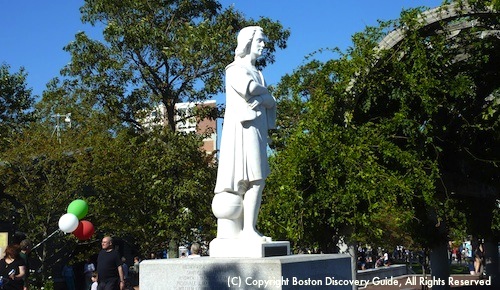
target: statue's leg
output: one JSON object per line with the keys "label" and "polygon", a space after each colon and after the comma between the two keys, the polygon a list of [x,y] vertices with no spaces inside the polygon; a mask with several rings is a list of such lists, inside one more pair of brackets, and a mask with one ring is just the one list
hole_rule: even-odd
{"label": "statue's leg", "polygon": [[256,224],[261,203],[262,198],[262,194],[265,184],[264,180],[251,181],[249,188],[244,195],[243,206],[243,230],[242,234],[244,238],[257,238],[262,239],[263,237],[256,229]]}

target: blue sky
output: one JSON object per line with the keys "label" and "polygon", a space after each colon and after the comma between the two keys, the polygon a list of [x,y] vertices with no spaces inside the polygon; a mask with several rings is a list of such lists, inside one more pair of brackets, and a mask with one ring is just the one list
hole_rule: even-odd
{"label": "blue sky", "polygon": [[[305,56],[321,48],[339,47],[344,50],[351,45],[351,37],[354,33],[362,31],[367,26],[377,25],[377,20],[389,20],[398,18],[402,9],[423,6],[433,8],[441,4],[441,0],[316,0],[222,0],[221,4],[225,7],[232,5],[248,17],[256,19],[263,16],[279,21],[291,31],[287,49],[278,51],[276,55],[276,63],[265,68],[264,73],[268,84],[272,85],[277,83],[283,75],[290,73],[303,63]],[[101,29],[81,24],[79,7],[83,5],[83,0],[50,0],[46,1],[34,0],[0,0],[0,63],[6,63],[11,66],[11,72],[17,72],[22,65],[28,73],[28,87],[33,88],[33,94],[41,95],[47,82],[54,77],[59,76],[60,69],[71,60],[68,54],[61,49],[73,39],[77,31],[84,31],[93,38],[99,38]]]}

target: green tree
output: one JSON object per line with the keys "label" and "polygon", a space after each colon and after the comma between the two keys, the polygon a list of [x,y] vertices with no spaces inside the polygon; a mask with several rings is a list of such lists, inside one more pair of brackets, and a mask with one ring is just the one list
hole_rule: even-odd
{"label": "green tree", "polygon": [[[481,25],[458,31],[443,22],[429,27],[421,21],[422,9],[412,9],[402,13],[400,20],[383,23],[378,27],[371,27],[353,37],[354,45],[344,54],[339,52],[339,59],[325,62],[312,61],[284,78],[275,92],[279,100],[280,113],[273,160],[273,171],[265,198],[264,211],[277,214],[276,221],[261,221],[262,226],[278,237],[292,240],[296,247],[316,247],[325,252],[331,252],[340,236],[352,241],[380,245],[403,241],[404,233],[409,233],[415,246],[432,247],[447,241],[450,228],[471,232],[476,231],[491,235],[491,214],[498,198],[498,149],[498,110],[498,39],[488,33],[490,25],[499,25],[495,12],[481,19]],[[404,38],[389,50],[381,50],[379,44],[386,33],[402,27]],[[468,222],[464,213],[477,216],[471,220],[486,220],[486,225],[479,228]],[[465,14],[450,21],[467,24],[474,16]],[[475,199],[482,207],[470,208],[469,199]],[[479,2],[478,12],[485,9],[484,2]],[[454,193],[463,196],[455,200]]]}
{"label": "green tree", "polygon": [[[63,69],[63,76],[52,80],[35,109],[40,121],[14,138],[12,148],[1,155],[7,166],[0,167],[2,176],[6,176],[5,191],[19,200],[22,206],[14,211],[21,217],[17,223],[18,229],[25,229],[34,241],[41,241],[57,228],[57,220],[65,211],[68,204],[76,198],[85,198],[90,208],[87,218],[97,229],[92,241],[78,241],[71,234],[44,245],[42,258],[48,271],[57,261],[45,256],[47,247],[59,248],[64,252],[95,252],[95,241],[104,234],[119,236],[138,246],[140,253],[164,249],[166,243],[192,241],[197,239],[210,240],[214,234],[214,217],[208,216],[216,167],[211,156],[199,150],[203,136],[175,132],[174,106],[176,102],[189,101],[197,102],[208,99],[222,90],[222,76],[224,68],[232,59],[232,51],[236,43],[236,31],[249,24],[259,24],[266,29],[270,45],[261,66],[274,61],[273,52],[278,48],[284,48],[289,32],[278,23],[265,18],[258,21],[244,19],[242,15],[232,9],[223,10],[216,1],[128,1],[117,3],[110,1],[86,1],[82,9],[82,19],[93,24],[104,23],[103,41],[90,40],[84,33],[77,34],[75,40],[65,48],[72,56],[72,62]],[[144,128],[142,120],[161,103],[166,109],[167,128]],[[71,113],[71,123],[61,122],[60,141],[53,136],[55,121],[53,115]],[[218,114],[199,110],[194,112],[199,118],[208,117],[215,118]]]}
{"label": "green tree", "polygon": [[[158,0],[154,1],[138,0],[130,1],[88,0],[81,9],[83,21],[95,25],[99,23],[104,26],[103,42],[91,39],[83,32],[77,34],[75,40],[65,47],[72,57],[71,63],[64,68],[63,73],[68,79],[61,84],[76,102],[89,108],[99,109],[115,124],[123,123],[141,130],[145,116],[160,106],[165,107],[165,114],[157,116],[166,122],[171,130],[175,129],[176,118],[175,104],[183,101],[200,102],[213,97],[223,89],[223,75],[225,66],[231,62],[236,42],[235,37],[238,30],[249,24],[257,24],[263,26],[268,36],[267,52],[260,65],[264,66],[274,61],[273,54],[277,48],[285,48],[289,32],[282,27],[280,23],[263,18],[258,21],[245,19],[240,13],[231,8],[223,10],[217,1]],[[216,118],[218,113],[215,109],[203,112],[197,111],[196,114]]]}
{"label": "green tree", "polygon": [[193,241],[199,228],[205,238],[213,237],[214,227],[214,219],[205,213],[210,212],[210,203],[206,203],[212,196],[215,168],[209,165],[207,154],[200,150],[202,137],[191,134],[184,135],[166,132],[152,132],[145,136],[132,136],[122,133],[107,141],[94,143],[90,160],[83,155],[79,158],[82,166],[81,170],[87,170],[88,184],[79,183],[91,189],[88,196],[89,201],[93,207],[92,217],[98,227],[100,233],[108,233],[126,238],[130,236],[130,242],[136,245],[140,253],[144,254],[165,249],[171,240],[177,243]]}
{"label": "green tree", "polygon": [[[280,107],[293,108],[289,110],[280,110],[279,122],[283,122],[277,132],[276,153],[271,157],[273,168],[262,211],[276,214],[263,225],[273,236],[291,240],[297,250],[308,248],[323,252],[335,252],[337,244],[342,238],[386,247],[404,241],[409,244],[413,241],[404,235],[407,225],[413,218],[412,206],[419,196],[428,196],[432,201],[434,165],[430,160],[420,160],[418,152],[405,150],[393,143],[393,127],[389,121],[379,125],[375,122],[357,122],[350,116],[353,103],[346,92],[350,82],[348,65],[350,61],[347,57],[340,60],[333,60],[323,64],[313,62],[296,71],[293,75],[284,79],[277,89]],[[290,112],[300,112],[300,114],[287,114]]]}
{"label": "green tree", "polygon": [[13,146],[0,155],[4,163],[0,168],[5,194],[12,198],[2,200],[0,204],[0,219],[14,223],[17,230],[24,232],[36,244],[58,230],[58,221],[72,201],[80,198],[86,200],[90,209],[85,219],[94,225],[96,233],[90,240],[80,241],[72,234],[46,240],[33,254],[42,263],[40,268],[45,276],[53,275],[52,270],[58,268],[57,264],[71,252],[76,259],[83,259],[99,250],[98,241],[104,234],[119,237],[134,247],[139,255],[162,249],[172,240],[176,242],[190,242],[197,239],[208,240],[214,236],[215,217],[208,215],[215,177],[216,168],[208,161],[212,158],[200,149],[203,136],[177,134],[169,131],[161,132],[154,131],[140,135],[130,134],[126,131],[115,134],[90,126],[62,127],[60,142],[52,133],[52,128],[42,124],[35,124],[13,138]]}
{"label": "green tree", "polygon": [[[78,196],[76,192],[75,184],[68,182],[70,171],[75,162],[64,148],[46,127],[33,123],[30,127],[12,137],[11,144],[12,146],[0,154],[0,158],[4,163],[0,168],[5,197],[1,201],[0,220],[8,221],[13,224],[13,230],[24,232],[33,243],[37,244],[58,229],[58,220],[65,212],[70,201]],[[66,253],[73,248],[69,243],[64,243],[68,238],[50,240],[34,251],[33,256],[44,264],[33,263],[34,268],[40,266],[41,273],[46,277],[51,275],[52,266],[62,257],[61,253]]]}
{"label": "green tree", "polygon": [[[87,1],[81,9],[82,20],[94,25],[100,23],[104,25],[103,42],[90,39],[83,33],[77,34],[75,40],[65,48],[72,55],[72,62],[63,69],[63,79],[53,79],[38,108],[41,116],[71,112],[73,130],[82,127],[92,127],[96,130],[112,130],[123,144],[116,150],[117,154],[130,155],[128,161],[144,179],[121,182],[105,182],[101,185],[108,191],[124,191],[116,184],[128,184],[129,195],[149,197],[149,205],[158,217],[149,223],[172,222],[181,210],[208,229],[204,215],[196,215],[204,206],[175,206],[183,204],[178,199],[191,200],[193,194],[204,196],[211,192],[211,180],[205,178],[202,184],[195,176],[203,176],[200,172],[166,169],[179,166],[190,168],[182,163],[195,157],[199,152],[185,152],[199,145],[199,139],[172,135],[152,137],[151,132],[144,132],[142,120],[160,105],[166,108],[164,116],[159,115],[160,120],[166,121],[170,130],[175,129],[175,122],[185,120],[189,115],[182,116],[181,120],[176,120],[175,104],[182,101],[199,102],[210,98],[222,91],[224,67],[232,61],[236,40],[236,34],[239,29],[250,24],[259,24],[266,30],[269,40],[268,50],[260,65],[264,66],[274,61],[273,53],[278,48],[285,48],[289,32],[278,23],[265,18],[258,21],[248,20],[232,8],[223,10],[217,1],[128,1],[117,3],[110,1]],[[179,238],[187,232],[180,227],[158,229],[158,225],[151,225],[151,231],[166,239],[174,236],[175,231]],[[164,138],[168,136],[169,140],[183,139],[174,147],[170,144],[156,148],[147,148],[146,138]],[[124,142],[128,138],[142,141],[135,145],[137,152],[127,153],[131,145]],[[217,112],[196,110],[197,117],[217,117]],[[139,163],[135,158],[146,148],[155,154],[144,153],[143,159],[152,163]],[[213,172],[211,161],[204,159],[207,173]],[[126,128],[143,131],[143,136],[136,135]],[[156,242],[143,239],[144,247]],[[149,184],[153,175],[159,184]],[[170,176],[164,176],[155,170],[165,171]],[[198,182],[197,189],[192,185],[188,186],[189,182]],[[163,162],[165,170],[153,162]],[[140,168],[149,168],[151,172],[140,172]],[[136,203],[145,206],[147,201],[142,200]],[[187,195],[181,199],[181,192]],[[118,158],[109,161],[117,162]],[[164,183],[169,186],[160,187]]]}
{"label": "green tree", "polygon": [[20,132],[21,128],[27,124],[28,122],[33,120],[32,111],[34,103],[34,99],[31,94],[31,90],[27,86],[26,80],[27,74],[23,67],[16,73],[10,73],[10,66],[4,63],[0,65],[0,151],[5,149],[8,145],[8,138],[13,133]]}

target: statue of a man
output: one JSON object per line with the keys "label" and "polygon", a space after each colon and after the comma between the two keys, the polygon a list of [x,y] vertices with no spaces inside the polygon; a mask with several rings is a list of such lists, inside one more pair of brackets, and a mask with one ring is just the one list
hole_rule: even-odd
{"label": "statue of a man", "polygon": [[[242,29],[238,35],[238,43],[235,53],[235,60],[226,67],[226,108],[220,146],[219,162],[214,201],[221,192],[232,199],[231,194],[242,199],[243,209],[241,213],[231,217],[238,232],[238,238],[266,240],[256,229],[256,224],[266,178],[270,172],[267,155],[268,130],[276,127],[276,101],[267,88],[262,74],[255,66],[256,61],[262,54],[265,44],[265,36],[261,27],[251,26]],[[219,231],[224,230],[219,223]],[[214,214],[220,219],[215,209]]]}

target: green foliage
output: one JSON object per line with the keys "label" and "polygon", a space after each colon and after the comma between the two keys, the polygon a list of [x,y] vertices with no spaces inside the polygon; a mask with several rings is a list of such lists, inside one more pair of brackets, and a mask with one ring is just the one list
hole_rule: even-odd
{"label": "green foliage", "polygon": [[53,279],[49,279],[45,281],[43,285],[43,290],[52,290],[56,287],[54,287],[54,283]]}
{"label": "green foliage", "polygon": [[[174,132],[175,124],[193,116],[185,115],[176,120],[175,104],[182,101],[199,102],[209,99],[223,90],[223,75],[225,66],[232,62],[237,32],[246,25],[261,25],[268,35],[265,55],[258,65],[263,67],[274,61],[274,51],[285,48],[289,32],[279,23],[266,18],[246,20],[241,13],[231,8],[223,10],[218,1],[157,0],[153,1],[133,0],[127,1],[89,0],[81,7],[82,21],[104,26],[102,41],[89,38],[84,32],[77,33],[74,40],[64,48],[71,56],[71,62],[62,69],[62,77],[52,79],[33,112],[38,121],[22,131],[14,127],[25,121],[24,114],[31,105],[30,91],[26,89],[24,70],[11,75],[7,66],[2,66],[0,82],[3,104],[0,126],[8,125],[10,130],[17,130],[8,147],[2,147],[0,154],[0,187],[3,198],[0,203],[0,220],[9,220],[15,215],[15,228],[26,232],[34,242],[41,241],[58,229],[58,220],[72,200],[81,198],[88,202],[89,210],[86,219],[94,224],[97,232],[90,241],[78,241],[72,234],[49,239],[35,253],[43,263],[42,273],[50,276],[50,269],[71,252],[73,259],[82,259],[97,251],[100,237],[108,234],[122,238],[142,254],[163,249],[169,244],[211,240],[215,233],[215,219],[210,213],[216,170],[213,157],[200,150],[203,136]],[[161,106],[165,109],[165,114],[155,121],[165,121],[166,127],[152,128],[144,126],[144,119]],[[207,107],[190,111],[199,119],[219,117],[218,108]],[[55,130],[55,115],[62,115],[59,131]],[[65,114],[71,114],[71,124],[64,122]]]}
{"label": "green foliage", "polygon": [[[77,196],[75,184],[67,181],[72,178],[71,173],[74,163],[73,159],[65,148],[65,144],[60,144],[55,137],[51,136],[51,131],[44,127],[33,123],[30,128],[26,128],[21,134],[17,134],[12,138],[11,147],[4,151],[0,156],[4,163],[0,168],[0,174],[2,178],[3,193],[0,214],[0,220],[10,221],[15,225],[16,229],[26,234],[35,244],[47,237],[58,228],[58,220],[65,212],[69,202]],[[45,275],[50,275],[50,266],[57,262],[61,255],[71,249],[66,242],[71,240],[70,236],[59,239],[56,247],[52,242],[45,244],[36,252],[36,256],[45,263],[40,269]]]}
{"label": "green foliage", "polygon": [[63,69],[63,74],[74,81],[64,83],[65,90],[72,93],[77,102],[81,103],[92,109],[99,109],[116,123],[123,123],[142,130],[141,121],[147,113],[161,105],[166,109],[163,118],[169,126],[171,130],[175,130],[175,104],[181,102],[199,102],[211,98],[223,90],[223,74],[226,65],[232,62],[237,32],[246,25],[253,24],[262,25],[268,36],[267,50],[260,65],[264,66],[274,61],[274,53],[277,48],[285,48],[289,32],[282,27],[280,23],[263,18],[257,21],[245,18],[232,8],[223,10],[217,1],[166,1],[162,0],[150,1],[141,0],[116,2],[107,0],[86,1],[81,9],[83,21],[95,25],[99,23],[105,26],[103,33],[105,42],[90,39],[83,32],[76,35],[76,39],[64,48],[72,56],[72,61]]}
{"label": "green foliage", "polygon": [[[444,29],[474,17],[460,17],[428,27],[420,22],[421,8],[402,12],[400,20],[383,23],[353,36],[353,46],[344,53],[334,48],[339,57],[325,62],[313,60],[283,78],[274,91],[279,103],[278,129],[272,133],[271,175],[268,179],[259,227],[272,238],[290,240],[295,249],[314,248],[324,252],[334,252],[338,241],[369,243],[389,248],[397,244],[428,247],[449,237],[457,240],[466,233],[485,234],[485,228],[498,228],[498,168],[499,131],[499,38],[483,33],[490,25],[498,25],[497,17],[481,17],[481,24],[461,30],[458,37]],[[89,204],[88,218],[98,231],[91,241],[77,241],[71,234],[51,241],[36,252],[48,267],[57,263],[57,253],[96,251],[99,237],[106,234],[122,237],[145,253],[165,248],[165,243],[212,239],[216,230],[210,207],[216,171],[211,157],[200,151],[201,136],[174,133],[175,102],[205,100],[222,91],[222,76],[225,66],[232,61],[236,32],[245,25],[261,25],[269,38],[265,58],[258,64],[262,67],[273,62],[275,49],[284,48],[290,32],[269,19],[247,19],[231,8],[223,10],[217,1],[87,0],[81,9],[83,21],[104,26],[102,43],[80,32],[66,48],[73,60],[63,70],[64,78],[51,81],[35,111],[40,121],[22,128],[32,104],[30,90],[26,89],[24,69],[12,75],[4,64],[0,71],[0,107],[0,134],[13,131],[19,134],[1,136],[0,142],[10,141],[0,152],[0,169],[2,196],[0,218],[8,221],[15,215],[17,226],[34,241],[41,241],[57,228],[57,221],[72,200],[83,197]],[[166,108],[168,128],[144,130],[141,120],[160,104]],[[406,37],[388,51],[378,50],[378,44],[387,33],[400,27]],[[72,114],[71,128],[63,126],[61,143],[54,136],[52,114]],[[216,117],[218,112],[194,110],[196,115]],[[489,219],[494,220],[478,228],[477,217]]]}
{"label": "green foliage", "polygon": [[9,138],[12,134],[19,132],[29,122],[33,120],[32,112],[30,111],[32,108],[35,100],[31,94],[31,89],[28,90],[26,80],[27,74],[22,67],[19,72],[13,73],[10,72],[10,67],[6,64],[1,64],[0,67],[0,151],[8,146]]}
{"label": "green foliage", "polygon": [[[275,91],[279,104],[279,128],[273,135],[272,173],[267,189],[263,211],[278,217],[271,221],[261,221],[261,226],[279,238],[291,240],[296,249],[308,247],[331,253],[340,239],[389,247],[400,245],[430,247],[449,238],[448,234],[458,239],[473,231],[484,234],[471,222],[481,209],[476,207],[466,208],[460,200],[464,195],[483,196],[482,187],[471,187],[472,192],[464,190],[461,184],[478,184],[498,190],[500,173],[497,166],[499,141],[498,129],[498,49],[498,37],[477,37],[487,26],[479,26],[460,32],[460,38],[445,29],[434,31],[435,25],[427,28],[420,20],[421,8],[402,12],[401,19],[371,27],[353,37],[354,45],[336,59],[325,62],[311,61],[284,77]],[[403,27],[404,38],[389,51],[380,50],[377,45],[388,32]],[[498,24],[498,18],[492,17],[482,21]],[[465,17],[452,20],[458,23],[471,20]],[[447,27],[445,23],[439,23],[438,27]],[[486,197],[488,201],[497,196]]]}
{"label": "green foliage", "polygon": [[[160,134],[152,134],[148,136],[139,136],[129,140],[130,136],[120,136],[115,148],[105,147],[103,152],[95,152],[96,155],[110,160],[102,168],[93,166],[93,171],[101,172],[94,180],[94,187],[96,191],[109,193],[113,199],[105,198],[96,203],[117,214],[110,216],[112,223],[107,227],[122,236],[131,235],[136,239],[142,252],[161,249],[161,244],[170,239],[181,241],[193,241],[192,228],[198,228],[203,229],[203,234],[210,238],[213,233],[214,220],[206,214],[210,209],[210,201],[213,192],[215,168],[209,166],[209,160],[205,153],[198,150],[202,139],[193,135],[185,135],[175,134],[167,131]],[[111,149],[116,150],[116,156],[108,154]],[[106,224],[108,218],[100,217],[102,223]],[[117,178],[116,182],[110,182],[109,177]],[[124,213],[123,204],[129,204]],[[122,162],[115,162],[119,155]],[[130,156],[128,162],[123,156]],[[110,164],[114,168],[107,168]],[[127,175],[128,179],[122,180]]]}
{"label": "green foliage", "polygon": [[[205,152],[200,151],[201,137],[193,134],[183,135],[170,132],[154,132],[138,136],[122,131],[117,135],[95,132],[92,127],[66,129],[62,133],[61,143],[44,127],[35,126],[16,137],[13,147],[0,156],[6,163],[0,170],[5,186],[5,193],[13,198],[22,207],[16,206],[16,224],[19,230],[25,231],[31,240],[40,241],[58,228],[58,220],[73,200],[82,198],[88,202],[89,210],[85,218],[94,224],[96,232],[91,241],[79,241],[71,235],[49,241],[42,247],[40,258],[49,269],[56,263],[59,253],[89,251],[84,256],[94,253],[99,247],[87,247],[107,234],[123,238],[141,253],[162,249],[163,244],[171,239],[181,242],[195,240],[193,228],[201,232],[202,238],[211,239],[214,234],[214,218],[206,213],[210,211],[210,200],[212,195],[216,171]],[[9,220],[12,204],[2,201],[1,220]]]}

